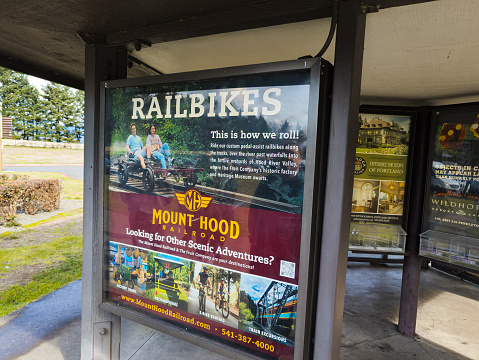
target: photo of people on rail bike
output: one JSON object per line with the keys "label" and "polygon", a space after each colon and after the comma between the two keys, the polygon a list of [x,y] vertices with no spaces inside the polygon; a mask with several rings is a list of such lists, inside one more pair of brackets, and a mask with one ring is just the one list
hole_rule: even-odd
{"label": "photo of people on rail bike", "polygon": [[[283,86],[272,88],[257,86],[245,89],[245,96],[236,96],[237,90],[227,89],[223,92],[229,99],[223,99],[218,92],[214,99],[211,95],[219,85],[213,80],[199,84],[179,85],[146,85],[142,87],[110,89],[112,101],[106,116],[106,144],[107,180],[111,190],[123,191],[168,197],[174,197],[174,192],[183,192],[190,188],[194,188],[208,196],[214,195],[216,201],[227,204],[243,206],[253,205],[260,208],[298,213],[302,213],[303,189],[307,131],[308,97],[309,86],[305,85]],[[244,106],[247,96],[255,99],[257,111],[241,111]],[[201,105],[191,103],[203,99]]]}
{"label": "photo of people on rail bike", "polygon": [[191,267],[192,271],[189,278],[194,279],[194,285],[190,289],[188,297],[188,311],[193,314],[202,316],[232,327],[238,328],[239,305],[238,301],[240,288],[241,277],[240,273],[227,270],[198,262],[196,262],[194,267]]}

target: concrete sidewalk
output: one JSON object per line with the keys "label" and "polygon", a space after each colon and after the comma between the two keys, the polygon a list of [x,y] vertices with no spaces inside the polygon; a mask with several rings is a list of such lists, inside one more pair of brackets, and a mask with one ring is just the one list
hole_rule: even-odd
{"label": "concrete sidewalk", "polygon": [[[363,264],[351,264],[348,268],[341,354],[341,359],[383,359],[392,360],[423,359],[427,360],[460,359],[479,359],[479,287],[432,269],[423,271],[421,279],[420,301],[417,330],[418,336],[408,339],[396,331],[402,271],[401,266],[371,266]],[[0,320],[0,358],[5,360],[16,359],[31,360],[35,359],[66,360],[80,359],[80,332],[81,280],[78,280]],[[226,359],[221,356],[160,332],[155,331],[122,318],[121,360],[155,359],[160,356],[169,359]]]}

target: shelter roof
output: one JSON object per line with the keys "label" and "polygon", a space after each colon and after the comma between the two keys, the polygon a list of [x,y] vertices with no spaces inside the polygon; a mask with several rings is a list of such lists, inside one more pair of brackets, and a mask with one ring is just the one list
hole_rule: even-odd
{"label": "shelter roof", "polygon": [[[32,75],[78,88],[83,88],[85,67],[84,50],[85,43],[102,42],[112,46],[124,46],[129,50],[130,60],[128,77],[148,76],[159,73],[172,73],[203,69],[295,59],[305,55],[316,55],[326,39],[331,19],[332,0],[200,0],[193,2],[185,0],[170,1],[16,0],[3,0],[0,15],[0,65]],[[478,65],[479,51],[479,23],[477,19],[479,4],[476,0],[367,0],[365,5],[379,6],[379,12],[368,14],[367,21],[362,84],[362,102],[404,105],[424,105],[441,102],[477,100],[479,77]],[[334,64],[334,41],[323,57]]]}

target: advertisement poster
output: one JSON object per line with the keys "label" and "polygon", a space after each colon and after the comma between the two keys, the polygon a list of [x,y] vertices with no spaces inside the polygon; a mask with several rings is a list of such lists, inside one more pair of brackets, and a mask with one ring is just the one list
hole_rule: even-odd
{"label": "advertisement poster", "polygon": [[430,183],[430,189],[427,206],[428,211],[427,224],[428,229],[451,234],[479,239],[479,107],[472,107],[440,110],[436,114],[436,121],[431,146],[432,165]]}
{"label": "advertisement poster", "polygon": [[[361,113],[358,118],[359,128],[356,152],[351,216],[352,228],[357,224],[384,225],[378,226],[372,231],[367,234],[353,234],[350,243],[354,245],[364,245],[363,238],[367,238],[373,242],[384,242],[383,247],[390,247],[398,243],[397,234],[403,226],[404,208],[405,204],[411,117],[402,115],[370,114]],[[374,240],[375,234],[381,233],[378,238]]]}
{"label": "advertisement poster", "polygon": [[137,309],[184,328],[194,329],[210,338],[220,340],[267,358],[294,359],[297,303],[299,294],[298,284],[303,206],[310,84],[310,72],[292,72],[175,83],[112,88],[106,90],[105,153],[108,174],[106,198],[108,258],[108,298],[116,302]]}

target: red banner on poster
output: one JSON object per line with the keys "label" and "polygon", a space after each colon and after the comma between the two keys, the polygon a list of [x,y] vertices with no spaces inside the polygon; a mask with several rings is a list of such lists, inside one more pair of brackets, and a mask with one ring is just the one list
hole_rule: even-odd
{"label": "red banner on poster", "polygon": [[[299,258],[301,231],[301,215],[260,209],[241,207],[211,203],[197,211],[189,211],[186,206],[178,201],[178,195],[185,196],[185,194],[177,193],[175,198],[170,198],[110,191],[109,196],[110,211],[109,215],[111,240],[122,244],[160,252],[203,263],[226,268],[236,271],[247,273],[297,285],[298,274],[296,268]],[[204,198],[211,199],[194,190]]]}

